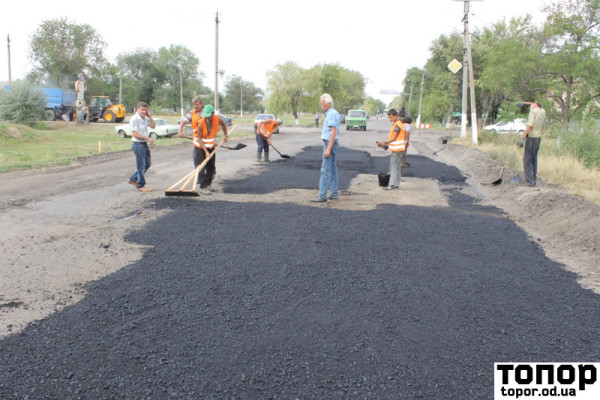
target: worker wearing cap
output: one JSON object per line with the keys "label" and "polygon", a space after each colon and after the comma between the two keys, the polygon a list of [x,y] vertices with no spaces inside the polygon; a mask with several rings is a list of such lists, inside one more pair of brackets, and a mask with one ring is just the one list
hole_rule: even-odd
{"label": "worker wearing cap", "polygon": [[271,134],[284,122],[280,119],[265,119],[260,122],[257,127],[256,138],[258,147],[257,152],[257,160],[260,162],[262,153],[264,149],[264,161],[269,163],[269,147],[271,144]]}
{"label": "worker wearing cap", "polygon": [[[193,155],[195,168],[201,164],[204,160],[208,158],[216,146],[216,137],[220,126],[224,133],[224,141],[228,141],[228,134],[227,127],[223,120],[215,113],[213,105],[206,105],[203,109],[201,117],[194,128],[194,137],[193,141],[194,147],[194,151]],[[200,187],[200,193],[207,195],[211,194],[211,186],[216,167],[216,155],[214,155],[198,175],[198,183]]]}

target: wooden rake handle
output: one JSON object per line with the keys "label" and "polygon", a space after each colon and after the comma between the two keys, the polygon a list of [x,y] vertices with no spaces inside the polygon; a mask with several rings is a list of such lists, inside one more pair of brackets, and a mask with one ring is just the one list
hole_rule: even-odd
{"label": "wooden rake handle", "polygon": [[[184,182],[182,186],[177,190],[182,191],[188,185],[192,178],[195,178],[193,185],[192,190],[195,190],[197,183],[197,177],[200,172],[206,165],[214,155],[218,149],[224,142],[225,138],[223,138],[205,160],[193,171],[188,174],[167,189],[167,191],[171,191],[177,186],[181,183]],[[235,124],[229,132],[230,134],[236,128]],[[190,139],[189,137],[185,136],[183,137]]]}

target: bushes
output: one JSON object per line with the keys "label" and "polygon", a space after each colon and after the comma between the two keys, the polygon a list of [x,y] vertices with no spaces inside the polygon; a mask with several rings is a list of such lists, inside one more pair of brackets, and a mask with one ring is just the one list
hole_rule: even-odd
{"label": "bushes", "polygon": [[16,124],[20,124],[34,126],[37,121],[43,120],[44,116],[44,109],[47,101],[46,97],[39,88],[30,87],[28,83],[23,81],[18,81],[11,85],[10,90],[0,90],[0,120],[10,121]]}
{"label": "bushes", "polygon": [[[561,126],[557,124],[552,126],[548,136],[543,136],[540,155],[572,156],[579,160],[586,168],[600,168],[600,123],[597,121],[585,121],[577,124],[571,124],[568,130],[564,130]],[[484,131],[479,133],[478,139],[480,144],[488,144],[513,147],[518,143],[521,135],[505,135],[493,134]]]}
{"label": "bushes", "polygon": [[561,152],[565,152],[573,155],[581,161],[587,168],[600,167],[600,138],[599,125],[597,121],[586,121],[577,127],[566,132],[560,132],[558,135],[558,146]]}

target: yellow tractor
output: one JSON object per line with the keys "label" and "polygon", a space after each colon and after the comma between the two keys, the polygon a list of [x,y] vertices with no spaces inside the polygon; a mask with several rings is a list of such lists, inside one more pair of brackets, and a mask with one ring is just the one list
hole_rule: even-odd
{"label": "yellow tractor", "polygon": [[111,123],[119,123],[124,121],[126,114],[124,105],[120,104],[112,104],[111,100],[106,96],[92,96],[91,102],[89,106],[84,104],[77,113],[77,122],[81,124],[88,124],[90,121],[95,122],[101,118],[106,122]]}

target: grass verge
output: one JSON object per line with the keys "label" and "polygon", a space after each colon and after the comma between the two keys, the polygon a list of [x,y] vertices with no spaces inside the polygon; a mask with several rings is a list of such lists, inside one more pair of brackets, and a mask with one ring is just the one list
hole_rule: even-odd
{"label": "grass verge", "polygon": [[[559,140],[546,135],[542,138],[538,160],[538,176],[551,184],[562,186],[571,193],[582,197],[600,206],[600,170],[595,167],[586,167],[577,156],[561,150]],[[517,146],[520,135],[503,135],[482,133],[478,139],[479,145],[474,146],[469,137],[453,139],[453,143],[468,147],[476,147],[504,166],[521,171],[523,170],[522,163],[523,149]]]}

